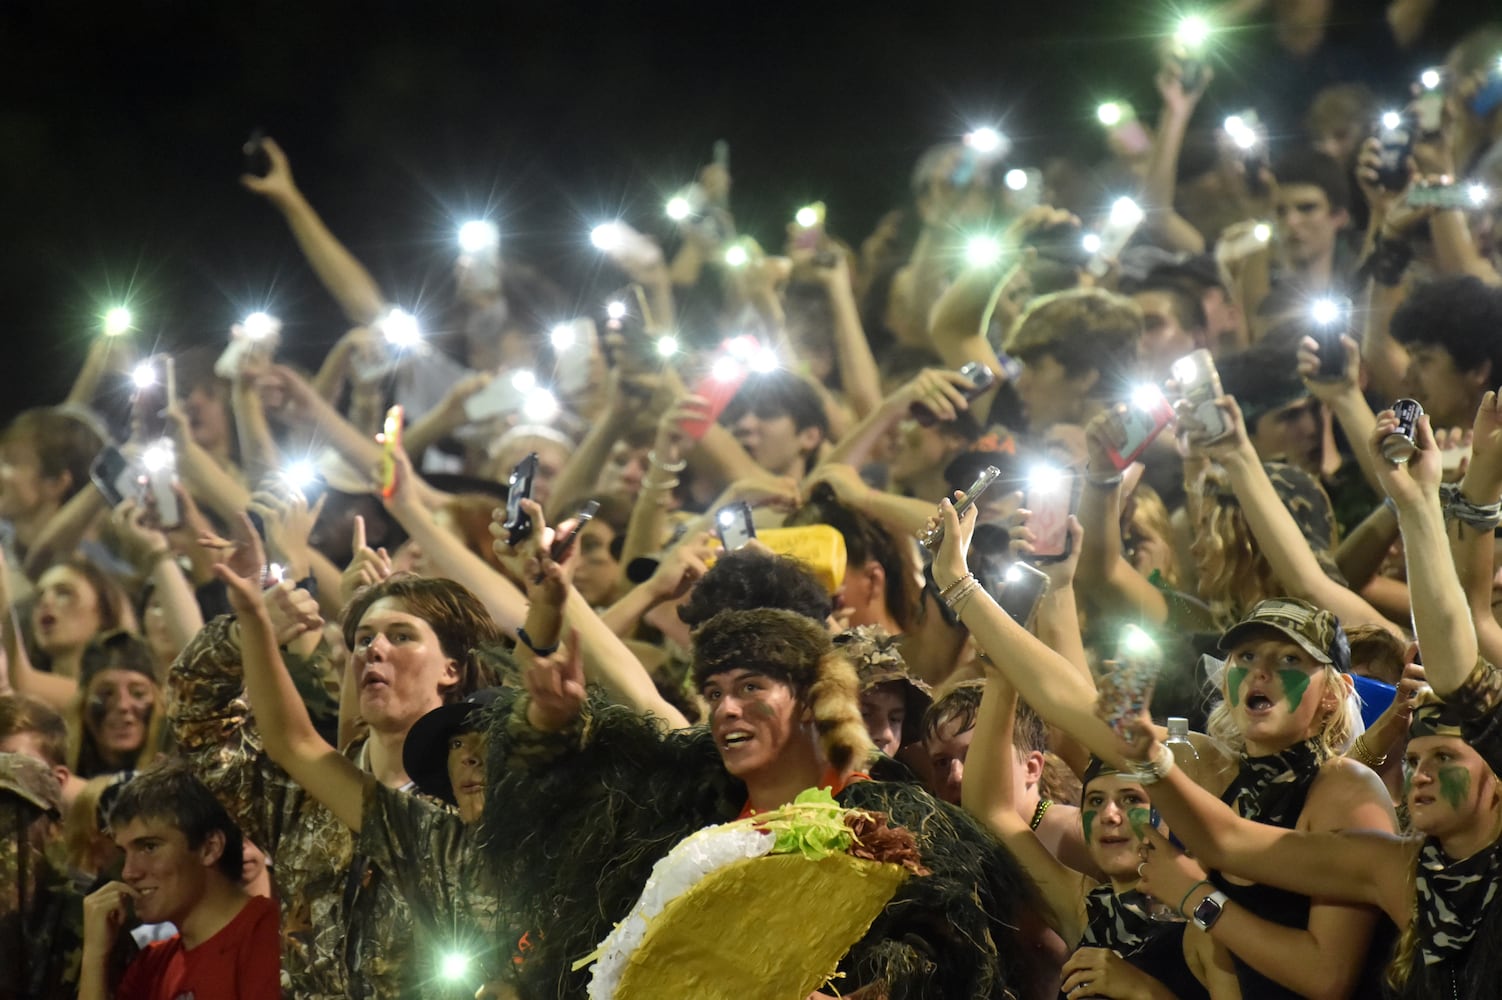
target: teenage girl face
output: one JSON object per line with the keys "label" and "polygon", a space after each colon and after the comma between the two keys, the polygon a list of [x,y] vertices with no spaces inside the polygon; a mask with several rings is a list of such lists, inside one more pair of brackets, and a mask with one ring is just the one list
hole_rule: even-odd
{"label": "teenage girl face", "polygon": [[1083,792],[1081,803],[1081,820],[1087,848],[1098,867],[1110,878],[1121,880],[1135,880],[1140,859],[1138,852],[1141,841],[1151,823],[1151,800],[1139,782],[1122,775],[1104,775],[1091,781]]}
{"label": "teenage girl face", "polygon": [[102,599],[86,576],[70,566],[54,566],[43,573],[38,583],[38,597],[32,612],[32,627],[38,646],[49,655],[80,649],[102,629]]}
{"label": "teenage girl face", "polygon": [[1423,834],[1442,838],[1470,829],[1478,822],[1488,822],[1501,794],[1497,779],[1476,751],[1458,737],[1426,736],[1409,739],[1405,755],[1406,797],[1413,828]]}
{"label": "teenage girl face", "polygon": [[1276,753],[1312,736],[1320,728],[1326,715],[1333,709],[1336,693],[1328,687],[1325,666],[1292,641],[1277,632],[1251,636],[1233,649],[1227,660],[1224,693],[1233,718],[1252,755]]}

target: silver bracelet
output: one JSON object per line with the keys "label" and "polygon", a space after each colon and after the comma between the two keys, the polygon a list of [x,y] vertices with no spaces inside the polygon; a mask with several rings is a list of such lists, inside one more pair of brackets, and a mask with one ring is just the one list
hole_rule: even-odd
{"label": "silver bracelet", "polygon": [[654,449],[648,452],[648,460],[649,464],[665,472],[672,473],[679,473],[685,470],[688,464],[686,459],[680,459],[678,462],[670,464],[659,461]]}
{"label": "silver bracelet", "polygon": [[1439,492],[1446,520],[1457,520],[1477,530],[1494,530],[1502,521],[1502,500],[1487,504],[1477,504],[1468,500],[1462,495],[1459,484],[1447,483],[1440,485]]}

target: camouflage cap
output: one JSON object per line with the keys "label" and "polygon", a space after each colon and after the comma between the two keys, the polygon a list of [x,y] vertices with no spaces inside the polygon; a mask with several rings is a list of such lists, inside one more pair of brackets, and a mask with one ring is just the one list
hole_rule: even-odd
{"label": "camouflage cap", "polygon": [[835,636],[833,642],[856,666],[862,693],[882,683],[901,682],[904,686],[905,715],[902,738],[904,745],[918,739],[921,734],[921,719],[932,703],[932,689],[928,684],[910,673],[898,646],[898,639],[879,625],[856,626]]}
{"label": "camouflage cap", "polygon": [[1448,705],[1426,686],[1414,695],[1409,731],[1410,738],[1437,736],[1464,738],[1460,720],[1452,707]]}
{"label": "camouflage cap", "polygon": [[9,792],[47,812],[61,815],[61,789],[57,779],[50,768],[40,760],[27,754],[13,753],[0,753],[0,792]]}
{"label": "camouflage cap", "polygon": [[1276,598],[1258,602],[1248,615],[1222,635],[1218,645],[1221,650],[1228,652],[1255,632],[1271,629],[1280,633],[1293,641],[1319,662],[1332,665],[1342,672],[1348,672],[1350,664],[1349,643],[1337,617],[1304,601],[1292,598]]}

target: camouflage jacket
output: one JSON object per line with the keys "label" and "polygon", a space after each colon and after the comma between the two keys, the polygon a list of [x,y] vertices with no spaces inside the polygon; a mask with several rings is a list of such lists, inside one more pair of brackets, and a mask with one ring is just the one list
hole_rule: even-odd
{"label": "camouflage jacket", "polygon": [[31,1000],[47,1000],[76,994],[82,947],[82,895],[63,872],[50,842],[41,848],[35,841],[31,825],[38,813],[12,796],[0,796],[0,996]]}
{"label": "camouflage jacket", "polygon": [[465,824],[454,811],[434,804],[432,800],[374,783],[367,786],[357,849],[388,877],[398,893],[407,901],[419,933],[419,958],[423,981],[442,985],[434,988],[435,995],[472,998],[479,984],[510,981],[519,932],[498,903],[501,898],[479,846],[482,835],[478,824]]}
{"label": "camouflage jacket", "polygon": [[[170,670],[168,700],[172,733],[183,753],[252,840],[273,860],[273,875],[281,909],[283,993],[298,998],[401,998],[435,996],[424,990],[413,938],[413,920],[409,908],[381,868],[357,853],[353,834],[336,816],[300,788],[266,753],[244,693],[240,652],[232,618],[225,616],[208,623],[182,652]],[[321,650],[310,661],[287,655],[290,672],[323,671]],[[360,749],[358,742],[345,751],[353,757]]]}

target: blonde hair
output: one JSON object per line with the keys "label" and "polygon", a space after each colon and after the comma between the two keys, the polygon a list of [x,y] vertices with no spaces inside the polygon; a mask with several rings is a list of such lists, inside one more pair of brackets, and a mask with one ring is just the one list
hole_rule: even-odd
{"label": "blonde hair", "polygon": [[1151,539],[1160,540],[1167,562],[1157,570],[1163,582],[1170,589],[1178,589],[1181,581],[1177,550],[1173,542],[1173,532],[1169,511],[1158,493],[1146,484],[1139,482],[1128,501],[1121,531],[1124,544],[1131,553],[1134,565],[1137,557],[1136,549],[1141,542]]}
{"label": "blonde hair", "polygon": [[[1332,664],[1324,664],[1321,673],[1325,681],[1325,697],[1334,696],[1336,706],[1326,714],[1317,732],[1311,737],[1316,743],[1321,760],[1340,755],[1354,737],[1357,716],[1347,695],[1348,690],[1345,678]],[[1226,747],[1239,754],[1245,749],[1245,737],[1237,725],[1230,709],[1224,675],[1220,682],[1221,699],[1208,714],[1206,729],[1207,734]]]}
{"label": "blonde hair", "polygon": [[1222,470],[1213,467],[1205,473],[1198,502],[1190,506],[1194,513],[1194,537],[1190,550],[1198,571],[1198,593],[1210,608],[1215,624],[1222,629],[1229,628],[1259,601],[1282,595],[1282,589],[1270,565],[1257,546],[1239,503],[1220,499],[1232,495],[1229,481]]}
{"label": "blonde hair", "polygon": [[91,778],[86,781],[71,805],[66,811],[63,822],[63,840],[69,866],[93,875],[98,873],[99,863],[98,853],[101,840],[109,841],[100,830],[99,801],[104,791],[119,780],[119,774],[109,774]]}

